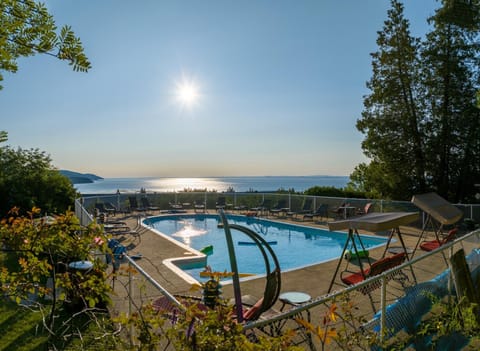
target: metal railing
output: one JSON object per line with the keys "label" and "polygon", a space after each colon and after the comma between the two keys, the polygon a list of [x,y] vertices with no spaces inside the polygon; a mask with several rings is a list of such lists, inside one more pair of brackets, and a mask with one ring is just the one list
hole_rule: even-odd
{"label": "metal railing", "polygon": [[[306,198],[311,198],[313,203],[312,210],[323,204],[327,205],[330,210],[344,203],[348,203],[361,210],[368,203],[372,203],[371,212],[400,212],[421,211],[414,204],[408,201],[397,201],[372,199],[341,198],[318,196],[313,196],[285,193],[236,192],[230,193],[206,192],[170,192],[168,193],[117,193],[110,195],[85,195],[81,200],[87,213],[94,214],[96,203],[108,203],[116,208],[120,212],[130,212],[129,197],[135,197],[141,208],[141,198],[145,197],[151,205],[165,212],[171,209],[171,203],[182,204],[185,209],[193,209],[194,203],[199,202],[205,203],[207,210],[214,210],[220,197],[226,198],[227,210],[239,210],[243,208],[252,208],[256,206],[268,199],[273,207],[280,199],[287,199],[288,207],[293,211],[301,209]],[[480,223],[480,204],[455,204],[464,214],[463,219],[468,226],[472,223]],[[424,225],[420,221],[416,226],[420,228]],[[475,229],[471,226],[470,230]]]}
{"label": "metal railing", "polygon": [[[423,292],[452,293],[452,284],[449,272],[449,257],[460,248],[464,249],[470,262],[470,270],[480,274],[480,230],[472,231],[434,251],[420,255],[388,271],[368,279],[356,285],[344,288],[329,294],[316,297],[309,302],[275,314],[267,319],[263,319],[245,324],[245,330],[257,333],[264,332],[271,335],[277,335],[285,331],[285,328],[299,329],[296,319],[306,320],[311,325],[333,330],[341,330],[347,335],[364,334],[367,329],[380,336],[391,336],[400,330],[410,327],[405,320],[418,322],[428,310],[426,298],[417,299]],[[129,313],[139,306],[165,296],[174,303],[178,303],[168,290],[147,274],[137,262],[127,258],[130,267],[135,269],[139,274],[135,276],[130,275],[123,285],[128,291],[124,301],[117,301],[116,307]],[[231,195],[231,207],[232,211],[239,203],[256,204],[267,198],[278,200],[280,196],[287,196],[292,208],[300,208],[306,196],[287,194],[238,193]],[[116,201],[120,203],[129,195],[117,194],[113,196],[101,196],[88,197],[76,202],[76,214],[83,216],[85,223],[94,219],[85,209],[77,209],[84,206],[92,208],[97,201],[109,202]],[[418,210],[414,205],[408,202],[378,201],[374,203],[374,211],[407,211]],[[226,194],[206,193],[177,194],[176,201],[191,201],[197,196],[207,200],[210,209],[214,209],[216,200]],[[346,200],[355,205],[362,205],[370,200],[365,200],[313,197],[315,204],[325,203],[333,205]],[[175,194],[148,194],[149,199],[156,205],[161,205],[162,201],[169,201]],[[353,306],[354,310],[348,328],[342,328],[346,320],[340,315],[351,313],[337,307],[346,305]],[[299,342],[304,342],[312,349],[325,347],[324,341],[317,340],[313,345],[310,338],[300,337]],[[334,308],[340,318],[336,321],[328,318]],[[408,307],[407,301],[421,301],[422,306]],[[347,295],[350,304],[341,303]],[[420,229],[423,223],[419,221],[416,225]],[[330,279],[330,276],[317,279]]]}
{"label": "metal railing", "polygon": [[[298,325],[296,320],[301,319],[316,327],[320,326],[326,329],[341,330],[341,322],[330,320],[327,326],[324,319],[331,313],[333,307],[340,321],[343,317],[341,313],[348,313],[335,306],[340,306],[346,295],[353,304],[355,316],[348,323],[354,327],[342,331],[347,339],[351,335],[365,334],[365,330],[369,329],[380,337],[386,336],[390,337],[402,329],[406,327],[402,321],[415,319],[418,323],[428,310],[424,308],[428,298],[424,292],[440,291],[453,294],[448,261],[444,259],[460,248],[468,248],[467,255],[470,265],[470,270],[480,274],[480,230],[466,234],[466,235],[433,251],[417,257],[379,275],[370,278],[356,285],[344,288],[327,295],[319,296],[300,306],[295,306],[284,312],[278,312],[266,318],[244,324],[244,330],[256,333],[265,333],[272,336],[278,336],[290,329],[297,329],[299,342],[313,350],[321,347],[318,340],[312,344],[311,336],[305,338],[305,329],[302,334],[298,332]],[[146,273],[138,263],[128,258],[128,265],[139,273],[137,277],[130,276],[127,286],[129,291],[129,299],[137,301],[133,303],[129,302],[129,313],[135,312],[132,307],[151,302],[163,296],[178,305],[178,301],[167,290]],[[410,301],[416,301],[422,305],[417,307],[405,303],[406,298]],[[396,275],[403,279],[395,279]],[[416,295],[410,296],[414,290]],[[414,271],[416,279],[412,278]]]}

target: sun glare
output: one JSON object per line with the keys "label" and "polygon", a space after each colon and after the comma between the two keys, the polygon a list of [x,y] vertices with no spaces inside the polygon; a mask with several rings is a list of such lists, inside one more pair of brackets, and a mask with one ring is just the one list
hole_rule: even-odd
{"label": "sun glare", "polygon": [[188,80],[184,78],[182,81],[176,84],[176,90],[175,94],[177,102],[183,107],[190,108],[194,106],[198,102],[199,98],[199,93],[197,84],[192,80]]}

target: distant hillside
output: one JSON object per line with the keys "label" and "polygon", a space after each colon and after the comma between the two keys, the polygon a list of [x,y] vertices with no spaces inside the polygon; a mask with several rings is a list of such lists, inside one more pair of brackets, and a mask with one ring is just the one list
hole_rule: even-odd
{"label": "distant hillside", "polygon": [[88,173],[84,174],[67,170],[60,170],[59,172],[70,179],[73,185],[74,184],[93,183],[94,181],[104,179],[94,174],[90,174]]}

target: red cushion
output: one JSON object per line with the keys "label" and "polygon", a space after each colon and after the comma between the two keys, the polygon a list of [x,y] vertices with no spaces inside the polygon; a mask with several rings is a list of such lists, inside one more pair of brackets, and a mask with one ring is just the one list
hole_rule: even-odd
{"label": "red cushion", "polygon": [[243,318],[244,320],[248,320],[252,318],[255,315],[262,305],[263,301],[263,298],[262,298],[255,303],[255,304],[243,313]]}
{"label": "red cushion", "polygon": [[432,251],[436,249],[441,246],[440,242],[438,240],[434,240],[432,241],[426,241],[422,243],[421,243],[420,247],[425,251]]}
{"label": "red cushion", "polygon": [[[363,276],[361,271],[360,271],[344,277],[341,278],[341,279],[345,284],[349,285],[353,285],[363,281],[364,280],[364,276]],[[368,277],[369,271],[369,269],[365,269],[364,272],[365,277]]]}

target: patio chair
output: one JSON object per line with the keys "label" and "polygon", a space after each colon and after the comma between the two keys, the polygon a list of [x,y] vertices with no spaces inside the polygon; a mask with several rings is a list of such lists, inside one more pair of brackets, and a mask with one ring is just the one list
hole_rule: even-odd
{"label": "patio chair", "polygon": [[104,214],[107,215],[108,213],[105,208],[104,204],[102,203],[95,203],[94,208],[95,213],[94,213],[96,217],[100,216],[100,214]]}
{"label": "patio chair", "polygon": [[169,202],[170,212],[175,213],[181,212],[185,212],[185,211],[182,204],[178,203]]}
{"label": "patio chair", "polygon": [[138,204],[137,200],[135,196],[129,196],[128,198],[130,210],[133,211],[144,212],[145,210],[145,208],[141,207],[138,206]]}
{"label": "patio chair", "polygon": [[227,208],[226,207],[226,198],[222,196],[223,197],[219,197],[216,203],[216,210],[223,209]]}
{"label": "patio chair", "polygon": [[429,241],[425,241],[420,244],[420,248],[425,251],[432,251],[449,242],[454,240],[458,231],[458,228],[453,228],[455,229],[450,230],[447,235],[443,239],[437,240],[437,239]]}
{"label": "patio chair", "polygon": [[273,215],[277,214],[278,215],[282,212],[286,213],[289,209],[287,206],[287,200],[285,199],[280,199],[274,207],[269,210],[269,212]]}
{"label": "patio chair", "polygon": [[305,214],[310,213],[312,213],[312,207],[313,199],[311,198],[306,198],[304,201],[302,208],[300,210],[293,212],[289,211],[288,213],[287,211],[287,216],[291,216],[295,215],[296,216]]}
{"label": "patio chair", "polygon": [[250,207],[250,211],[260,212],[264,212],[268,213],[268,212],[270,209],[271,204],[271,200],[269,199],[264,199],[258,206],[251,208]]}
{"label": "patio chair", "polygon": [[272,272],[267,275],[265,288],[263,296],[259,299],[257,301],[255,304],[251,305],[247,301],[253,297],[249,296],[242,296],[242,304],[247,307],[243,312],[243,320],[247,322],[253,321],[259,319],[263,313],[271,309],[277,300],[280,292],[280,287],[281,275],[280,268],[276,267]]}
{"label": "patio chair", "polygon": [[200,212],[205,213],[206,211],[206,206],[205,201],[194,201],[194,212],[196,213]]}
{"label": "patio chair", "polygon": [[340,206],[335,207],[330,211],[333,215],[335,219],[342,219],[345,217],[346,213],[346,208],[351,206],[350,203],[343,202]]}
{"label": "patio chair", "polygon": [[370,213],[372,209],[373,205],[373,203],[369,203],[371,202],[368,203],[367,202],[363,208],[357,208],[356,213],[356,215],[364,215]]}
{"label": "patio chair", "polygon": [[96,203],[95,205],[95,209],[98,213],[98,215],[102,214],[102,213],[108,216],[111,215],[115,216],[117,210],[116,209],[111,203]]}
{"label": "patio chair", "polygon": [[158,210],[159,212],[160,208],[159,207],[153,206],[150,203],[147,197],[142,197],[141,200],[143,207],[146,210],[154,211]]}
{"label": "patio chair", "polygon": [[313,212],[304,214],[303,216],[303,220],[305,220],[307,218],[313,220],[314,217],[319,217],[324,218],[322,217],[328,218],[328,205],[326,204],[321,204],[321,205],[317,207],[317,209]]}

